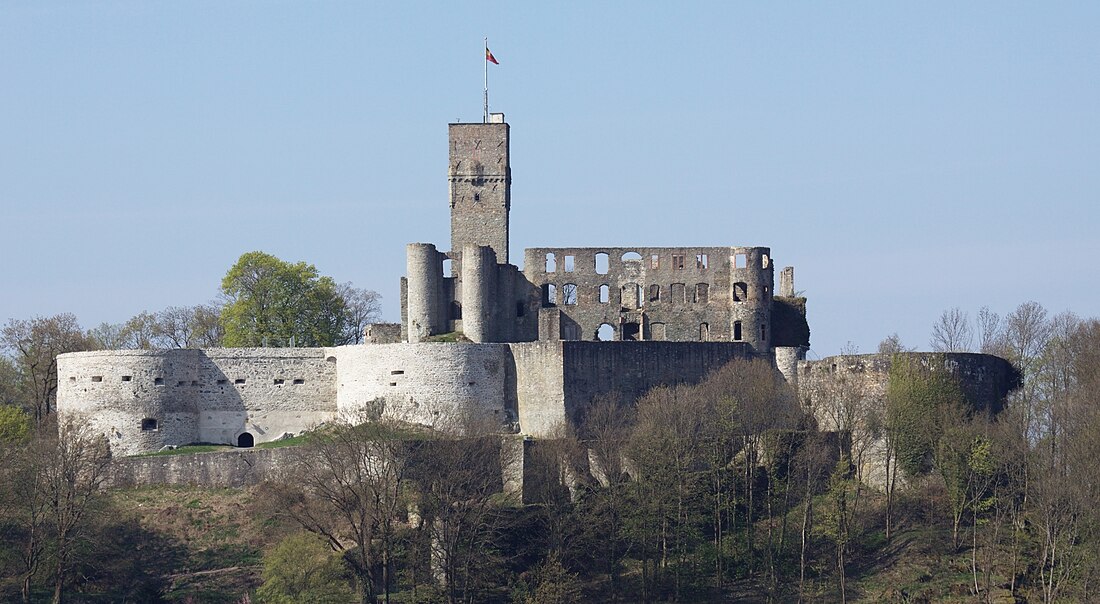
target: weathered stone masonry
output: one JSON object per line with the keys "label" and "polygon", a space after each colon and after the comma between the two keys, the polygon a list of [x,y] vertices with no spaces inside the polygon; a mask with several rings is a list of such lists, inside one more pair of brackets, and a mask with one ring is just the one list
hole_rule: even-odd
{"label": "weathered stone masonry", "polygon": [[[448,194],[451,219],[451,251],[442,251],[428,242],[407,245],[407,276],[401,281],[401,325],[370,325],[365,334],[367,345],[308,349],[234,349],[88,352],[59,355],[58,414],[85,421],[107,436],[115,453],[126,455],[197,442],[223,443],[246,446],[303,431],[339,417],[354,419],[383,417],[459,432],[472,420],[494,422],[506,431],[534,437],[555,436],[565,424],[578,421],[595,396],[615,392],[629,403],[657,384],[693,383],[733,359],[758,357],[771,360],[813,410],[839,361],[803,362],[809,339],[804,298],[796,297],[793,267],[780,270],[780,292],[774,291],[775,267],[770,248],[753,246],[619,247],[539,247],[525,250],[523,271],[509,261],[509,214],[511,207],[510,126],[495,113],[486,124],[449,124]],[[964,382],[992,406],[1001,392],[1002,367],[992,360],[950,356]],[[874,389],[884,390],[886,374],[877,361],[859,361]],[[449,333],[461,343],[432,342]]]}

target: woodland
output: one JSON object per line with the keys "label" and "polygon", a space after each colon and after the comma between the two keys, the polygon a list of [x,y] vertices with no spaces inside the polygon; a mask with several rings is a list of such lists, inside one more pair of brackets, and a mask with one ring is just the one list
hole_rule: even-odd
{"label": "woodland", "polygon": [[[999,414],[976,413],[951,374],[904,361],[907,348],[896,335],[885,338],[876,352],[895,356],[885,394],[866,397],[854,379],[818,408],[808,408],[766,360],[736,361],[697,383],[658,387],[630,404],[610,395],[592,401],[575,423],[531,445],[523,495],[504,488],[500,427],[469,420],[463,437],[378,420],[328,424],[285,443],[289,463],[277,477],[253,488],[225,489],[155,485],[126,489],[108,488],[112,459],[103,436],[55,419],[56,354],[78,350],[342,342],[377,313],[377,295],[327,281],[307,264],[292,265],[257,251],[229,271],[218,303],[138,315],[124,324],[83,329],[72,315],[8,320],[0,336],[0,600],[30,602],[718,602],[1072,602],[1097,600],[1100,569],[1100,322],[1026,302],[1006,315],[950,309],[931,327],[930,347],[937,352],[978,351],[1005,357],[1021,376]],[[871,483],[861,473],[872,463],[884,463],[885,484]],[[305,299],[317,313],[288,307]],[[161,454],[199,454],[185,448]]]}

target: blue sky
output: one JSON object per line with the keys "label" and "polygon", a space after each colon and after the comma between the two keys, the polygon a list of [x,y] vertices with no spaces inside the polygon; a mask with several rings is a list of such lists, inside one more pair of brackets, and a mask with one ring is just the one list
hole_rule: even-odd
{"label": "blue sky", "polygon": [[617,3],[105,2],[7,2],[0,6],[0,273],[0,320],[73,311],[85,326],[125,320],[140,311],[211,301],[226,270],[244,252],[260,249],[383,294],[385,318],[396,321],[405,242],[447,243],[446,123],[481,120],[482,36],[502,64],[490,67],[491,106],[512,124],[512,250],[549,245],[769,245],[778,265],[796,265],[796,286],[808,296],[814,355],[834,354],[849,340],[866,352],[893,331],[909,344],[926,349],[931,324],[945,308],[989,306],[1002,314],[1028,299],[1085,316],[1100,316],[1100,203],[1100,4],[1091,2],[762,3],[758,2]]}

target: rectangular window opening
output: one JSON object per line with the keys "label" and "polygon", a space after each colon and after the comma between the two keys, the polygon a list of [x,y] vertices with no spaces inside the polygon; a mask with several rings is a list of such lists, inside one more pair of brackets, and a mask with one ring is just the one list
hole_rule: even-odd
{"label": "rectangular window opening", "polygon": [[671,301],[674,303],[682,303],[686,302],[686,291],[685,284],[681,283],[673,283],[671,286]]}
{"label": "rectangular window opening", "polygon": [[695,303],[706,304],[709,302],[709,285],[705,283],[696,284],[695,293]]}

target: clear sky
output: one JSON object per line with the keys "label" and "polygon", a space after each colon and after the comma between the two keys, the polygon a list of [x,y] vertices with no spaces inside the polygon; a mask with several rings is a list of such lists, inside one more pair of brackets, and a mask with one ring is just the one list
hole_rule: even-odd
{"label": "clear sky", "polygon": [[73,311],[86,327],[125,320],[138,312],[213,300],[223,275],[241,253],[257,250],[312,263],[325,275],[382,293],[385,319],[397,320],[405,243],[424,240],[447,248],[446,123],[481,120],[483,35],[501,65],[490,65],[491,110],[505,112],[512,127],[512,247],[769,245],[778,266],[796,266],[796,287],[808,296],[814,356],[834,354],[849,341],[868,352],[893,331],[907,344],[927,348],[930,326],[945,308],[988,306],[1003,314],[1026,300],[1089,317],[1100,313],[1100,2],[618,2],[9,2],[0,6],[0,321]]}

